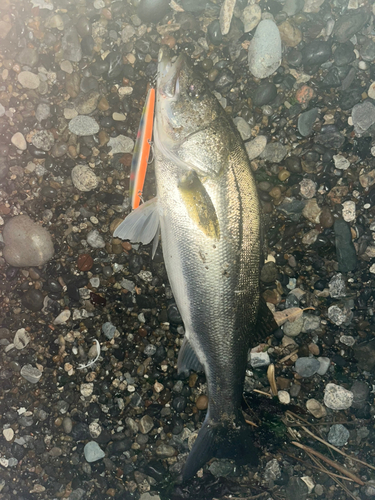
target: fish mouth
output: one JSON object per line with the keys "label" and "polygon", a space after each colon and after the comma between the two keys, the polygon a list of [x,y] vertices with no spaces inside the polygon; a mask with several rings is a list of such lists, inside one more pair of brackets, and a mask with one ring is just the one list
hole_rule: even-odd
{"label": "fish mouth", "polygon": [[160,48],[158,59],[158,68],[157,83],[158,93],[165,98],[172,99],[177,99],[180,92],[180,73],[185,61],[185,57],[182,53],[173,61],[169,51],[166,47]]}

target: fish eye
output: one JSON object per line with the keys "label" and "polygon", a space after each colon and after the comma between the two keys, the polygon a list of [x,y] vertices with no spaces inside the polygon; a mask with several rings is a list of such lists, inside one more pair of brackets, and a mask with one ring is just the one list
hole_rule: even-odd
{"label": "fish eye", "polygon": [[202,96],[204,89],[204,83],[201,79],[195,78],[188,86],[188,95],[193,98],[198,99]]}

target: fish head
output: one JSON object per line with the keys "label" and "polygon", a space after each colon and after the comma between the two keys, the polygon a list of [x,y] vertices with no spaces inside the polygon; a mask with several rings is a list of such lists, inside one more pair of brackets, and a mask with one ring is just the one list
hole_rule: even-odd
{"label": "fish head", "polygon": [[[215,96],[211,93],[205,80],[195,69],[186,55],[181,53],[173,62],[167,49],[161,49],[159,56],[154,134],[156,148],[168,159],[186,169],[193,169],[201,175],[216,175],[221,169],[221,165],[227,162],[228,153],[226,132],[224,128],[217,125],[218,116],[226,115]],[[220,157],[224,151],[224,158]]]}

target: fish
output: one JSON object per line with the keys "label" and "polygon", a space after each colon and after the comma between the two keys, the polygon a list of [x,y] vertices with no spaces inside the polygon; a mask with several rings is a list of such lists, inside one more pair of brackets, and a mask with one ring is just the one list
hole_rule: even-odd
{"label": "fish", "polygon": [[257,452],[250,427],[245,421],[241,408],[248,350],[258,331],[263,331],[271,312],[260,299],[259,281],[261,254],[261,218],[256,186],[242,139],[233,123],[185,53],[173,60],[168,51],[162,49],[159,54],[154,125],[154,147],[157,196],[141,205],[127,216],[114,232],[115,237],[145,244],[153,242],[154,254],[161,233],[163,257],[172,291],[184,324],[185,333],[178,357],[177,368],[179,373],[204,370],[208,389],[208,410],[204,421],[182,470],[181,479],[186,482],[213,457],[234,459],[241,463],[257,464]]}

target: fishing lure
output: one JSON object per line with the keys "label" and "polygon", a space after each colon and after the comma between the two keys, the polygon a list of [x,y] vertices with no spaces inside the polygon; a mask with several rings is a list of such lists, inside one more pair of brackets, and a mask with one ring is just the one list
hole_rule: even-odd
{"label": "fishing lure", "polygon": [[155,88],[150,88],[144,105],[136,139],[131,166],[129,195],[131,199],[131,205],[133,210],[138,207],[142,198],[143,188],[147,169],[152,137],[154,111],[155,103]]}

